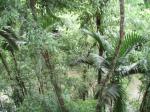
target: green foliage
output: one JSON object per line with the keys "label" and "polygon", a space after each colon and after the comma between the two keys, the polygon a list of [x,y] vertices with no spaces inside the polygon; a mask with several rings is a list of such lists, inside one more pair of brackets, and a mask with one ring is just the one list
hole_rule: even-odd
{"label": "green foliage", "polygon": [[131,33],[126,35],[121,48],[120,53],[120,58],[122,56],[126,56],[130,51],[136,48],[136,47],[141,45],[142,47],[142,43],[143,44],[148,41],[147,39],[141,36],[134,32]]}
{"label": "green foliage", "polygon": [[73,112],[94,112],[95,110],[96,101],[94,100],[85,100],[87,101],[77,100],[79,101],[75,101],[69,102],[68,107],[70,107],[70,111]]}
{"label": "green foliage", "polygon": [[114,50],[111,45],[112,44],[108,44],[110,43],[106,40],[108,39],[104,39],[107,37],[102,37],[104,36],[100,35],[99,31],[98,33],[92,32],[89,31],[84,29],[83,31],[87,34],[94,38],[98,43],[100,48],[101,48],[105,51],[111,54],[112,54],[112,53]]}
{"label": "green foliage", "polygon": [[[118,1],[114,0],[35,0],[34,4],[29,4],[27,1],[34,2],[34,0],[0,0],[0,54],[1,58],[0,67],[0,92],[4,93],[4,94],[9,92],[9,96],[13,97],[14,104],[17,97],[21,96],[22,102],[18,102],[20,105],[15,104],[17,112],[63,112],[60,109],[60,104],[69,109],[69,112],[95,112],[97,100],[91,100],[103,84],[105,78],[111,67],[112,58],[114,57],[114,49],[116,48],[119,35],[119,8]],[[126,88],[123,88],[125,84],[124,83],[116,84],[118,80],[130,80],[132,76],[128,79],[123,77],[131,75],[130,73],[136,73],[140,71],[146,75],[141,75],[142,85],[142,91],[146,90],[145,86],[147,85],[149,76],[149,49],[150,45],[148,37],[150,36],[150,27],[149,23],[150,13],[149,9],[145,9],[143,0],[134,0],[136,1],[126,0],[125,2],[126,12],[125,19],[126,17],[125,37],[122,44],[118,60],[115,68],[115,72],[113,78],[121,78],[111,83],[106,87],[103,96],[102,108],[104,112],[109,109],[111,109],[115,112],[126,112],[126,105],[129,102],[127,98]],[[97,24],[95,20],[97,15],[102,18],[101,26],[103,30],[102,34],[97,31]],[[97,71],[101,71],[101,79],[100,84],[97,85]],[[64,105],[58,99],[57,95],[64,96],[59,99],[64,100]],[[103,49],[103,55],[99,56],[99,48]],[[74,63],[75,67],[70,67],[70,63],[72,63],[72,59],[75,59]],[[56,95],[56,93],[57,85],[62,89]],[[147,107],[149,104],[149,96],[148,96],[145,104]],[[25,94],[21,94],[24,90],[22,85],[24,85],[27,93]],[[19,92],[15,94],[16,87]],[[55,85],[51,82],[55,79]],[[11,104],[8,103],[8,109]],[[6,42],[7,46],[3,46]],[[8,51],[13,51],[13,54]],[[49,68],[50,64],[53,66]],[[140,104],[141,100],[137,103]],[[81,100],[85,98],[85,101]]]}
{"label": "green foliage", "polygon": [[127,98],[125,97],[127,97],[126,94],[125,89],[121,86],[123,85],[119,85],[118,88],[118,96],[115,101],[114,105],[113,112],[126,112],[127,111],[126,106],[127,106],[126,103]]}
{"label": "green foliage", "polygon": [[53,111],[54,112],[58,112],[60,111],[59,108],[56,103],[56,100],[53,95],[44,95],[46,96],[38,95],[39,94],[35,95],[35,94],[31,96],[27,96],[23,103],[17,110],[17,112],[49,112]]}

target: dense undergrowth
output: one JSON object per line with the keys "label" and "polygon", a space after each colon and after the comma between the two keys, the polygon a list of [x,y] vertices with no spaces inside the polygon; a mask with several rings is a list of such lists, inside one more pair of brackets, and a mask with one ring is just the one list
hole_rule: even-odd
{"label": "dense undergrowth", "polygon": [[[150,12],[148,0],[125,0],[70,0],[0,0],[0,111],[5,112],[135,112],[139,110],[141,112],[149,112],[150,96],[149,88],[150,84],[149,79],[150,52],[149,48],[150,24]],[[131,93],[135,89],[137,90],[138,98],[133,99]]]}

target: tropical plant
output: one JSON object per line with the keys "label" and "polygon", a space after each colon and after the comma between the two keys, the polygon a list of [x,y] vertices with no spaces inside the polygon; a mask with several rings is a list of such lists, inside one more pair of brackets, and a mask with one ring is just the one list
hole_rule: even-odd
{"label": "tropical plant", "polygon": [[[96,112],[128,112],[132,106],[141,112],[149,112],[149,68],[149,38],[150,34],[149,29],[149,18],[150,12],[146,0],[137,0],[133,1],[127,0],[74,0],[0,0],[0,81],[0,111],[21,112]],[[132,79],[135,75],[136,80],[140,80],[141,84],[139,84],[141,97],[135,100],[131,98],[127,89],[129,84],[133,84]],[[3,100],[4,96],[8,96],[8,100]],[[128,89],[132,92],[132,87]],[[135,112],[132,109],[131,112]]]}

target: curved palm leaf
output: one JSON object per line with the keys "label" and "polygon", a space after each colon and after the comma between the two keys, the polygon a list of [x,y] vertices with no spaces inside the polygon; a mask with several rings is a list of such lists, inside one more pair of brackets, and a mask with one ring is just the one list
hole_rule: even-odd
{"label": "curved palm leaf", "polygon": [[[112,84],[112,83],[108,85],[106,89],[105,87],[105,90],[103,94],[103,99],[105,102],[106,103],[110,106],[111,111],[116,112],[125,112],[126,110],[126,93],[123,88],[121,84]],[[112,106],[112,102],[113,100],[113,104]],[[113,109],[112,107],[113,105]]]}
{"label": "curved palm leaf", "polygon": [[123,66],[121,66],[115,70],[115,73],[123,76],[128,76],[129,74],[133,74],[141,72],[144,72],[146,70],[139,68],[141,67],[139,66],[144,64],[144,60],[140,60],[140,61],[133,63],[129,65]]}
{"label": "curved palm leaf", "polygon": [[90,54],[81,57],[77,59],[72,63],[69,65],[73,66],[83,63],[94,66],[95,68],[100,69],[105,68],[109,68],[110,67],[110,63],[102,57],[97,54],[92,53],[88,53]]}
{"label": "curved palm leaf", "polygon": [[126,97],[126,93],[122,86],[123,85],[119,85],[118,87],[118,91],[117,91],[119,95],[116,100],[114,100],[113,112],[126,112],[126,99],[127,101]]}
{"label": "curved palm leaf", "polygon": [[126,35],[121,47],[119,55],[121,57],[126,56],[134,47],[140,43],[141,44],[146,42],[147,40],[147,39],[141,36],[135,32],[131,32],[133,33],[130,33]]}
{"label": "curved palm leaf", "polygon": [[101,48],[105,51],[109,52],[111,55],[114,51],[114,49],[110,43],[105,39],[104,39],[103,35],[102,37],[98,31],[98,33],[94,32],[90,32],[89,30],[85,29],[83,29],[83,32],[89,35],[95,39],[98,43],[100,48]]}

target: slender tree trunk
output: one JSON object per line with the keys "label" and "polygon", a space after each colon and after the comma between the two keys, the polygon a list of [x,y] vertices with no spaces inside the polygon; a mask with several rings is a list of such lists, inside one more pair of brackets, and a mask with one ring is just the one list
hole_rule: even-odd
{"label": "slender tree trunk", "polygon": [[43,80],[42,82],[38,76],[37,77],[39,85],[39,92],[40,94],[44,94],[44,89]]}
{"label": "slender tree trunk", "polygon": [[[103,17],[104,11],[103,13],[103,8],[107,3],[109,0],[103,0],[102,4],[101,2],[100,4],[101,8],[100,6],[100,12],[97,8],[96,17],[96,29],[98,33],[99,31],[101,35],[104,35],[104,30],[103,21]],[[101,82],[102,74],[101,70],[98,70],[98,76],[97,80],[98,86]],[[99,56],[102,56],[104,51],[104,49],[99,46],[98,51],[99,49]],[[98,97],[99,91],[97,91],[94,97],[94,99],[97,99]]]}
{"label": "slender tree trunk", "polygon": [[[99,32],[103,35],[104,32],[103,27],[103,11],[99,12],[97,10],[96,16],[96,20],[97,32]],[[99,69],[98,74],[98,80],[97,81],[99,85],[101,81],[101,72]],[[103,48],[102,48],[99,46],[98,50],[99,48],[99,56],[102,56],[103,54]]]}
{"label": "slender tree trunk", "polygon": [[36,9],[35,5],[36,5],[37,0],[27,0],[27,5],[31,10],[34,20],[37,20]]}
{"label": "slender tree trunk", "polygon": [[84,83],[84,85],[80,85],[84,87],[83,91],[82,89],[81,92],[81,97],[84,102],[86,100],[86,96],[88,96],[88,90],[86,86],[85,87],[86,81],[86,73],[87,71],[85,67],[85,70],[83,72],[82,80]]}
{"label": "slender tree trunk", "polygon": [[14,50],[10,51],[14,62],[15,72],[16,73],[15,76],[15,82],[17,85],[17,87],[14,87],[13,95],[14,101],[17,106],[20,106],[20,103],[21,105],[24,99],[25,95],[27,95],[27,90],[25,86],[25,84],[21,76],[20,71],[18,67],[18,65],[14,52],[12,51]]}
{"label": "slender tree trunk", "polygon": [[20,70],[18,69],[18,65],[15,55],[13,51],[11,51],[12,56],[14,61],[15,70],[17,75],[15,75],[15,78],[19,87],[21,88],[19,89],[23,92],[22,93],[24,97],[27,93],[27,92],[24,81],[22,79],[20,74]]}
{"label": "slender tree trunk", "polygon": [[0,50],[0,57],[3,64],[7,72],[9,80],[13,80],[13,77],[12,79],[11,73],[8,66],[6,65],[8,65],[6,61],[1,52]]}
{"label": "slender tree trunk", "polygon": [[[18,106],[23,102],[24,98],[22,95],[24,94],[22,93],[20,93],[20,89],[19,89],[21,87],[17,84],[18,85],[16,86],[17,85],[11,85],[13,84],[10,85],[13,92],[13,96],[12,97],[16,106]],[[14,81],[14,79],[11,75],[11,72],[10,71],[7,63],[0,50],[0,57],[4,66],[6,70],[8,75],[8,79]],[[19,88],[18,87],[16,87],[19,86]],[[15,82],[16,84],[16,81]]]}
{"label": "slender tree trunk", "polygon": [[58,103],[60,107],[61,112],[69,112],[69,111],[65,105],[65,103],[63,98],[61,94],[62,92],[61,93],[61,89],[58,84],[58,83],[55,78],[56,73],[55,75],[54,72],[54,70],[55,68],[53,64],[51,63],[51,59],[49,58],[51,58],[47,50],[44,51],[43,49],[42,52],[41,51],[43,57],[45,61],[45,63],[50,72],[51,85],[52,83],[54,90],[54,91],[58,100]]}
{"label": "slender tree trunk", "polygon": [[101,108],[99,108],[103,106],[101,105],[104,105],[103,96],[103,92],[105,87],[107,87],[108,83],[109,85],[110,80],[113,76],[116,65],[116,64],[119,54],[122,42],[124,38],[124,20],[125,16],[124,11],[124,0],[119,0],[120,6],[120,32],[119,30],[120,34],[120,38],[117,46],[115,50],[114,56],[112,61],[112,65],[110,70],[108,74],[107,75],[106,80],[105,78],[103,85],[102,83],[102,87],[100,91],[98,100],[96,108],[96,112],[101,112]]}
{"label": "slender tree trunk", "polygon": [[[102,26],[103,20],[103,14],[102,16],[103,12],[104,11],[98,12],[98,11],[97,9],[96,16],[96,24],[97,32],[100,32],[103,36],[104,31],[103,30],[103,24]],[[98,86],[101,82],[102,74],[101,70],[98,70],[98,76],[97,80]],[[99,56],[102,56],[103,54],[103,47],[102,49],[99,45],[98,49],[99,51]],[[94,97],[94,99],[97,99],[99,94],[99,91],[97,91]]]}

